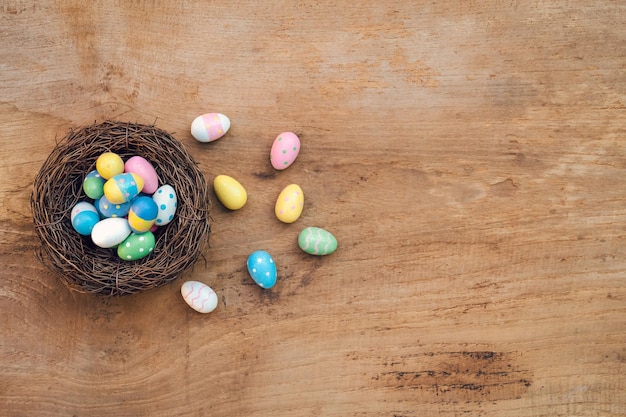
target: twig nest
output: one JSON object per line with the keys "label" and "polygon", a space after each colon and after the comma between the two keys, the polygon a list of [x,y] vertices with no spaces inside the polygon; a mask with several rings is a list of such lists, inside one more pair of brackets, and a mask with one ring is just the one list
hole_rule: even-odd
{"label": "twig nest", "polygon": [[[173,281],[194,264],[208,246],[210,231],[210,204],[208,186],[196,163],[180,142],[167,132],[150,125],[108,121],[71,131],[52,151],[35,178],[31,203],[36,233],[42,244],[36,254],[44,266],[60,276],[69,287],[77,291],[109,295],[126,295],[153,288]],[[125,161],[134,156],[140,156],[151,162],[161,184],[169,184],[176,190],[178,202],[176,215],[168,225],[156,230],[154,250],[150,256],[137,261],[128,262],[123,260],[112,250],[99,247],[93,243],[89,236],[81,236],[72,227],[71,210],[78,202],[88,199],[83,192],[83,182],[87,173],[95,169],[97,159],[105,152],[115,153]]]}

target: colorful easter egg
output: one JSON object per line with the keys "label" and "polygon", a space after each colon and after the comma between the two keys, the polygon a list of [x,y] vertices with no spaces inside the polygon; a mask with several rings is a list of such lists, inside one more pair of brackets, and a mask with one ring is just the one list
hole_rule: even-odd
{"label": "colorful easter egg", "polygon": [[156,203],[151,197],[145,196],[134,198],[128,214],[128,222],[132,231],[136,233],[143,233],[149,231],[150,229],[155,223],[158,213],[158,208]]}
{"label": "colorful easter egg", "polygon": [[142,191],[144,184],[143,179],[136,174],[132,173],[123,173],[114,176],[105,182],[104,187],[104,194],[111,203],[118,204],[124,203],[130,201],[138,195]]}
{"label": "colorful easter egg", "polygon": [[72,222],[72,225],[75,231],[81,235],[86,236],[90,235],[94,227],[100,220],[99,214],[89,211],[83,211],[76,216]]}
{"label": "colorful easter egg", "polygon": [[185,302],[193,309],[201,313],[210,313],[218,306],[218,298],[215,292],[208,286],[203,283],[196,281],[186,281],[181,287],[181,294]]}
{"label": "colorful easter egg", "polygon": [[101,196],[97,201],[97,209],[102,216],[107,218],[124,217],[128,215],[131,205],[131,201],[119,204],[115,204],[110,202],[105,196]]}
{"label": "colorful easter egg", "polygon": [[297,135],[291,132],[283,132],[274,140],[270,154],[270,160],[273,167],[278,170],[283,170],[290,166],[295,160],[300,150],[300,141]]}
{"label": "colorful easter egg", "polygon": [[168,224],[173,220],[177,207],[177,196],[175,190],[171,185],[165,184],[157,189],[157,190],[152,196],[153,201],[157,204],[158,212],[155,224],[157,226],[163,226]]}
{"label": "colorful easter egg", "polygon": [[72,222],[73,221],[76,215],[81,212],[86,211],[91,211],[96,213],[97,214],[98,213],[94,205],[90,203],[85,201],[80,201],[72,208],[70,216]]}
{"label": "colorful easter egg", "polygon": [[97,171],[98,170],[93,170],[86,176],[83,182],[83,189],[86,195],[90,198],[96,200],[100,198],[104,194],[103,188],[105,181]]}
{"label": "colorful easter egg", "polygon": [[196,117],[191,124],[191,135],[197,140],[201,142],[210,142],[220,138],[226,134],[230,127],[230,121],[228,117],[220,113],[208,113],[203,115]]}
{"label": "colorful easter egg", "polygon": [[124,172],[136,174],[144,180],[144,184],[142,192],[148,194],[152,194],[158,189],[158,176],[152,164],[141,156],[134,156],[129,158],[124,165]]}
{"label": "colorful easter egg", "polygon": [[218,175],[214,180],[214,189],[217,196],[221,203],[230,210],[237,210],[243,207],[247,201],[247,194],[245,189],[238,181],[231,177],[226,175]]}
{"label": "colorful easter egg", "polygon": [[91,235],[92,241],[98,246],[104,248],[111,248],[121,243],[130,235],[131,231],[127,220],[123,218],[108,218],[98,222],[93,228]]}
{"label": "colorful easter egg", "polygon": [[285,223],[293,223],[299,218],[302,212],[304,203],[304,195],[302,189],[296,184],[290,184],[281,191],[275,205],[275,214],[279,220]]}
{"label": "colorful easter egg", "polygon": [[268,252],[259,250],[249,255],[247,262],[247,267],[250,275],[257,285],[266,289],[273,287],[275,285],[277,277],[277,269],[273,259]]}
{"label": "colorful easter egg", "polygon": [[95,207],[91,204],[87,202],[79,202],[72,209],[70,218],[72,226],[77,233],[85,236],[90,235],[92,230],[96,223],[100,222],[100,217]]}
{"label": "colorful easter egg", "polygon": [[144,233],[131,233],[117,248],[117,254],[121,259],[129,261],[141,259],[153,252],[155,245],[155,237],[152,232],[149,231]]}
{"label": "colorful easter egg", "polygon": [[118,154],[111,152],[105,152],[98,157],[96,161],[96,169],[99,174],[106,180],[124,172],[124,163],[122,159]]}
{"label": "colorful easter egg", "polygon": [[336,238],[329,232],[324,229],[317,227],[307,227],[301,231],[298,237],[298,245],[306,253],[314,255],[328,255],[334,252],[337,248],[338,244]]}

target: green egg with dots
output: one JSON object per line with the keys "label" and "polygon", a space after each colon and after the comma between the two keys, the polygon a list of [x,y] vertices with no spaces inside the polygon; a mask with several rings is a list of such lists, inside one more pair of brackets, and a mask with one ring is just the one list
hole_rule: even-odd
{"label": "green egg with dots", "polygon": [[119,257],[126,261],[132,261],[141,259],[153,252],[155,244],[155,235],[149,231],[142,234],[132,233],[118,246],[117,251]]}

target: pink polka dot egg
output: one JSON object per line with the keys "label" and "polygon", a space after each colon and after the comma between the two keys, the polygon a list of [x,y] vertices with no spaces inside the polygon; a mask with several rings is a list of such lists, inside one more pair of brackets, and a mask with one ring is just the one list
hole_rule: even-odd
{"label": "pink polka dot egg", "polygon": [[278,170],[284,170],[293,164],[300,150],[300,141],[297,135],[292,132],[283,132],[277,136],[273,143],[270,154],[270,160],[273,167]]}

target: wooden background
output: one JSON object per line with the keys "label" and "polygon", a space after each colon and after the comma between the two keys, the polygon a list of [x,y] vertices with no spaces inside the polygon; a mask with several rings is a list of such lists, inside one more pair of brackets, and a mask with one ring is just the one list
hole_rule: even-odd
{"label": "wooden background", "polygon": [[[363,1],[353,5],[340,1],[51,1],[5,0],[0,5],[0,416],[626,416],[626,4],[622,1]],[[174,134],[198,161],[209,182],[220,173],[238,178],[250,195],[243,210],[229,213],[213,196],[212,233],[206,259],[174,284],[124,298],[102,298],[71,292],[38,263],[29,199],[34,177],[52,148],[71,128],[109,119],[153,124]],[[295,244],[298,231],[314,224],[334,232],[341,245],[335,254],[321,259],[304,254]],[[211,144],[199,144],[188,133],[193,117],[213,110],[229,115],[233,125],[227,136]],[[180,285],[189,278],[208,283],[220,295],[220,307],[208,316],[195,313],[181,300]],[[269,148],[277,134],[290,129],[300,134],[303,146],[296,163],[286,171],[275,172],[269,163]],[[270,292],[255,286],[244,267],[248,254],[260,248],[274,254],[280,279]],[[279,191],[292,181],[301,185],[306,195],[304,215],[288,226],[275,219],[272,208]]]}

